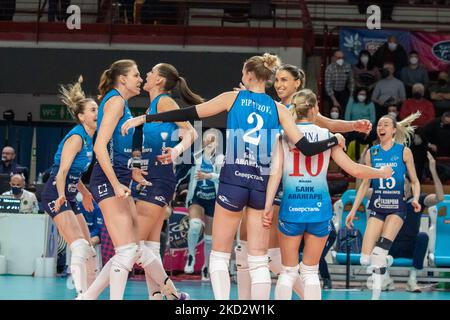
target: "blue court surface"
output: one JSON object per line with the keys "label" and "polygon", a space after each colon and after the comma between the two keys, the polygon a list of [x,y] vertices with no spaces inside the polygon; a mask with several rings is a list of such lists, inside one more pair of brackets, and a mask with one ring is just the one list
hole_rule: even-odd
{"label": "blue court surface", "polygon": [[[5,275],[0,277],[0,300],[71,300],[75,298],[75,291],[67,289],[66,284],[66,278],[54,277],[56,278],[36,278],[29,276],[11,276]],[[430,286],[426,286],[427,288],[421,293],[411,293],[399,290],[387,292],[381,293],[381,300],[450,300],[450,291],[443,291],[430,288]],[[191,281],[176,281],[175,283],[178,288],[183,291],[188,292],[193,300],[213,300],[213,292],[209,282]],[[335,289],[331,290],[323,290],[323,300],[371,300],[371,292],[367,289],[363,290],[355,289],[350,291],[346,291],[341,289]],[[147,288],[145,282],[140,280],[130,280],[127,284],[125,295],[125,300],[147,300]],[[232,283],[231,299],[237,299],[237,289],[236,284]],[[108,288],[100,297],[101,300],[107,300],[109,296]],[[275,286],[273,283],[272,290],[272,298]]]}

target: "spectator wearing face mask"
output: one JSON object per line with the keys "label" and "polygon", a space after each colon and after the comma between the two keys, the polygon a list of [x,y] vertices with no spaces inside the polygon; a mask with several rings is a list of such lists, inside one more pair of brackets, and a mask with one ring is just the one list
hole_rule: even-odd
{"label": "spectator wearing face mask", "polygon": [[331,106],[330,113],[330,118],[336,120],[336,119],[340,119],[341,112],[339,107],[333,106],[332,108]]}
{"label": "spectator wearing face mask", "polygon": [[425,89],[423,83],[415,83],[412,87],[412,98],[405,100],[402,105],[399,116],[401,120],[416,112],[417,111],[421,111],[421,116],[413,122],[413,126],[422,127],[431,121],[435,119],[435,112],[433,104],[428,100],[424,98]]}
{"label": "spectator wearing face mask", "polygon": [[367,50],[361,50],[359,56],[358,63],[354,65],[352,69],[355,85],[355,87],[365,87],[370,93],[374,88],[376,84],[380,79],[381,77],[380,73],[378,69],[374,64],[373,59],[369,51]]}
{"label": "spectator wearing face mask", "polygon": [[373,56],[374,63],[378,68],[382,68],[386,62],[393,62],[395,69],[395,77],[400,78],[400,72],[402,68],[408,65],[408,56],[405,50],[402,45],[398,43],[398,39],[394,36],[390,36],[385,44],[379,47]]}
{"label": "spectator wearing face mask", "polygon": [[374,90],[372,94],[372,102],[374,102],[376,107],[376,113],[377,119],[381,118],[386,112],[386,102],[389,102],[391,104],[397,104],[403,102],[406,98],[405,87],[401,81],[394,77],[395,68],[392,62],[387,62],[383,64],[383,68],[381,74],[382,78],[376,85]]}
{"label": "spectator wearing face mask", "polygon": [[10,182],[11,190],[3,193],[2,195],[12,197],[16,199],[20,199],[21,201],[20,209],[20,213],[38,213],[39,208],[37,199],[34,193],[28,191],[24,189],[25,185],[25,178],[20,174],[15,174],[11,176]]}
{"label": "spectator wearing face mask", "polygon": [[417,83],[421,83],[426,89],[429,84],[429,80],[428,73],[424,66],[419,63],[419,57],[417,51],[411,51],[409,58],[409,66],[403,67],[401,71],[401,75],[400,80],[404,83],[406,91],[407,97],[412,97],[412,86]]}
{"label": "spectator wearing face mask", "polygon": [[450,111],[450,92],[449,75],[447,72],[443,71],[438,74],[437,84],[430,86],[430,96],[432,101],[434,105],[437,116],[441,116],[445,111]]}
{"label": "spectator wearing face mask", "polygon": [[331,102],[331,106],[337,107],[341,109],[345,108],[349,98],[353,91],[354,87],[353,76],[350,64],[346,63],[344,60],[344,55],[342,51],[336,51],[334,54],[334,62],[328,65],[325,72],[325,86],[326,92]]}
{"label": "spectator wearing face mask", "polygon": [[394,105],[389,105],[387,108],[387,114],[394,118],[394,119],[398,120],[399,118],[399,107],[397,105],[393,104]]}

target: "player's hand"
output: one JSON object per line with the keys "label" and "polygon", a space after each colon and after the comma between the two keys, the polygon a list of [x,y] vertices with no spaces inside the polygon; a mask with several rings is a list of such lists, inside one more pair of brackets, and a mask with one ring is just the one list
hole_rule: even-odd
{"label": "player's hand", "polygon": [[143,116],[140,116],[129,119],[122,125],[121,130],[122,135],[124,136],[128,134],[129,129],[134,128],[141,125],[145,123],[145,115],[141,115]]}
{"label": "player's hand", "polygon": [[132,173],[132,179],[140,185],[143,186],[151,186],[152,184],[144,178],[144,175],[148,175],[148,172],[138,168],[133,168]]}
{"label": "player's hand", "polygon": [[94,209],[93,201],[94,201],[92,194],[89,192],[85,194],[83,194],[82,204],[85,210],[89,212],[92,212]]}
{"label": "player's hand", "polygon": [[341,146],[344,150],[345,152],[346,148],[346,141],[344,137],[339,133],[336,133],[334,136],[337,138],[339,146]]}
{"label": "player's hand", "polygon": [[354,228],[353,221],[355,216],[355,212],[350,211],[346,218],[345,222],[346,226],[346,228],[350,229]]}
{"label": "player's hand", "polygon": [[201,171],[197,171],[195,175],[195,178],[198,180],[207,180],[211,179],[211,175],[208,173],[206,173]]}
{"label": "player's hand", "polygon": [[429,144],[429,148],[435,153],[436,153],[438,149],[436,145],[434,144]]}
{"label": "player's hand", "polygon": [[115,196],[121,199],[124,199],[131,195],[131,190],[127,187],[121,184],[120,184],[115,187],[114,186],[114,190]]}
{"label": "player's hand", "polygon": [[273,215],[273,207],[270,205],[266,205],[262,215],[262,223],[264,228],[266,229],[270,229],[272,225]]}
{"label": "player's hand", "polygon": [[66,200],[66,199],[65,195],[61,195],[63,196],[59,196],[56,200],[55,202],[55,206],[54,208],[56,213],[58,213],[59,212],[61,208],[64,204]]}
{"label": "player's hand", "polygon": [[389,166],[383,166],[378,170],[380,170],[382,175],[381,178],[386,179],[391,177],[393,173],[393,169]]}
{"label": "player's hand", "polygon": [[417,200],[413,200],[412,203],[411,203],[414,209],[414,212],[418,213],[421,212],[421,206]]}
{"label": "player's hand", "polygon": [[429,167],[430,171],[436,171],[436,161],[432,155],[428,150],[427,152],[427,156],[429,163]]}
{"label": "player's hand", "polygon": [[169,164],[174,162],[177,157],[178,159],[179,154],[177,149],[175,148],[166,147],[164,148],[163,149],[163,154],[157,156],[156,159],[163,164]]}
{"label": "player's hand", "polygon": [[372,128],[372,124],[369,120],[365,119],[359,119],[361,120],[356,120],[353,126],[353,127],[355,131],[363,133],[368,134],[371,132]]}

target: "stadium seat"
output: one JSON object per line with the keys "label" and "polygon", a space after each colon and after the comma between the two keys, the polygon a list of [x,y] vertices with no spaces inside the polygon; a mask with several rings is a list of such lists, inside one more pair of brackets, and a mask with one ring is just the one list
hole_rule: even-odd
{"label": "stadium seat", "polygon": [[[355,199],[356,195],[356,190],[350,189],[343,193],[341,199],[335,202],[334,206],[335,218],[335,222],[334,220],[336,231],[338,232],[340,228],[345,228],[345,219],[350,211]],[[358,209],[353,222],[354,228],[360,231],[362,236],[364,234],[367,222],[367,217],[366,208],[368,200],[364,198],[361,205]],[[338,252],[333,248],[331,251],[334,262],[341,264],[346,264],[346,252]],[[351,264],[360,264],[360,254],[350,253],[350,260]]]}
{"label": "stadium seat", "polygon": [[429,236],[430,237],[429,246],[429,261],[431,266],[438,267],[450,267],[450,199],[450,195],[445,195],[443,201],[434,206],[429,208],[429,214],[431,221]]}

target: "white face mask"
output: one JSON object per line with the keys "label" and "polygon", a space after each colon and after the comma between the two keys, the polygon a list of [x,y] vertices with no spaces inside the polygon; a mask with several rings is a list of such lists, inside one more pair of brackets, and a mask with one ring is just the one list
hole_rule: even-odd
{"label": "white face mask", "polygon": [[416,64],[418,63],[418,58],[414,57],[410,58],[410,63],[415,65]]}
{"label": "white face mask", "polygon": [[389,42],[388,46],[391,51],[392,51],[396,50],[397,46],[397,43]]}
{"label": "white face mask", "polygon": [[397,117],[397,113],[395,112],[390,112],[387,114],[396,119]]}
{"label": "white face mask", "polygon": [[369,57],[367,56],[362,56],[361,59],[361,63],[364,63],[362,64],[367,65],[369,61]]}
{"label": "white face mask", "polygon": [[338,119],[339,117],[339,113],[337,112],[331,112],[330,115],[331,119]]}
{"label": "white face mask", "polygon": [[365,102],[366,98],[366,96],[364,95],[358,95],[357,97],[359,102]]}
{"label": "white face mask", "polygon": [[79,191],[76,196],[77,203],[78,202],[82,202],[83,198],[83,196]]}
{"label": "white face mask", "polygon": [[344,64],[344,60],[342,59],[337,59],[336,62],[339,66],[342,66]]}

